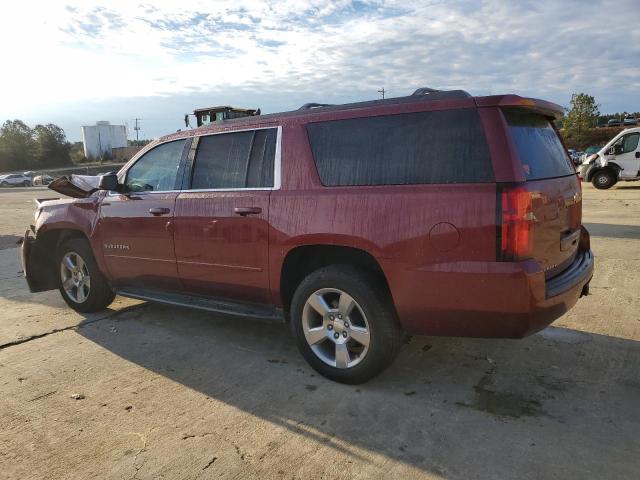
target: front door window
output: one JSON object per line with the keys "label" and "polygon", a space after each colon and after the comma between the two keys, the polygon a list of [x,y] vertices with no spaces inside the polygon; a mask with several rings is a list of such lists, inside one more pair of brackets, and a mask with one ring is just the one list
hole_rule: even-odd
{"label": "front door window", "polygon": [[151,150],[142,157],[128,170],[125,183],[127,192],[171,191],[176,189],[176,184],[180,162],[184,146],[185,139],[163,144]]}

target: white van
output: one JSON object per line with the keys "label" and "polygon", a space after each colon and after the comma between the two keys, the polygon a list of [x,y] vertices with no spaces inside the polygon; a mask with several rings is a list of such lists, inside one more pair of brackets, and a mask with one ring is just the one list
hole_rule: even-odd
{"label": "white van", "polygon": [[619,181],[629,181],[640,180],[640,128],[630,128],[622,131],[604,146],[601,150],[587,158],[578,168],[578,174],[581,179],[592,182],[597,189],[608,189]]}

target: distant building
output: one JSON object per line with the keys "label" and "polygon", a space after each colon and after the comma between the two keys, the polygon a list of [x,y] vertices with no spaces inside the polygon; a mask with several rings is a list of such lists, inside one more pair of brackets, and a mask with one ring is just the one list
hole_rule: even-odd
{"label": "distant building", "polygon": [[99,159],[106,155],[112,156],[112,148],[127,147],[127,138],[126,127],[123,125],[112,125],[107,121],[98,121],[95,126],[82,126],[82,136],[84,148],[84,154],[87,159]]}

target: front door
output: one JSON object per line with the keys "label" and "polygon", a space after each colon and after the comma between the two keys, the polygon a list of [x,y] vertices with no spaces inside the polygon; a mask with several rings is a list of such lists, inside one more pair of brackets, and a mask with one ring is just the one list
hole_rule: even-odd
{"label": "front door", "polygon": [[612,160],[622,168],[620,175],[621,178],[637,178],[640,174],[640,147],[639,149],[640,132],[633,132],[622,136],[614,145],[615,158]]}
{"label": "front door", "polygon": [[270,193],[274,186],[274,167],[278,129],[273,128],[204,136],[200,138],[192,168],[190,184],[177,196],[174,235],[177,266],[183,288],[192,293],[244,302],[269,303],[268,254],[269,227],[268,216]]}
{"label": "front door", "polygon": [[116,285],[166,289],[179,289],[180,285],[177,270],[173,237],[173,221],[181,161],[185,144],[185,139],[158,145],[138,159],[127,171],[122,193],[109,192],[102,201],[97,229],[102,246],[105,263],[112,281]]}

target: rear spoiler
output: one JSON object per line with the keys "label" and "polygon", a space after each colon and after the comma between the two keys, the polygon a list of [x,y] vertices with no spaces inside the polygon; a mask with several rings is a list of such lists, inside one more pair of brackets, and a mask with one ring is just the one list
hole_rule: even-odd
{"label": "rear spoiler", "polygon": [[564,112],[564,108],[557,104],[543,100],[538,99],[521,97],[517,95],[498,95],[494,96],[475,97],[477,107],[509,107],[522,108],[539,113],[548,117],[551,117],[557,120],[563,116]]}

